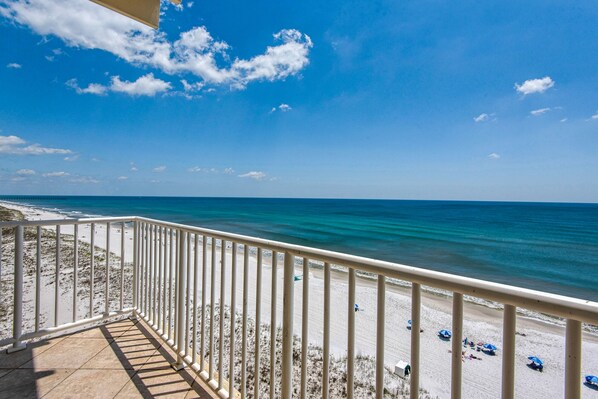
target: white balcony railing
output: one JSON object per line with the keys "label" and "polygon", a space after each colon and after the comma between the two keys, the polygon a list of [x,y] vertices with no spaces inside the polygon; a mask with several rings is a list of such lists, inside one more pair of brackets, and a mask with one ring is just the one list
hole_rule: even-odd
{"label": "white balcony railing", "polygon": [[[247,319],[253,318],[257,327],[262,320],[262,295],[263,263],[267,257],[271,265],[269,370],[270,396],[291,399],[293,390],[293,338],[296,333],[301,339],[300,365],[307,365],[310,283],[310,267],[320,264],[324,269],[322,397],[328,399],[329,391],[331,267],[348,268],[346,391],[348,399],[353,397],[355,365],[355,295],[356,273],[367,273],[377,281],[375,384],[377,399],[384,396],[385,294],[387,278],[411,282],[411,355],[410,398],[418,398],[420,382],[420,340],[421,286],[427,286],[453,292],[452,321],[451,397],[460,399],[462,390],[463,296],[467,295],[504,304],[501,398],[514,398],[515,377],[516,311],[518,307],[566,319],[565,398],[580,398],[582,323],[598,325],[598,303],[350,255],[138,217],[10,222],[0,222],[0,246],[5,254],[8,244],[14,245],[14,307],[12,313],[13,336],[0,340],[0,345],[12,345],[9,352],[23,348],[27,340],[95,323],[117,315],[131,314],[145,319],[178,355],[175,368],[189,366],[222,397],[249,397],[247,378]],[[55,240],[54,294],[42,292],[41,275],[42,243],[48,239]],[[283,264],[281,377],[276,372],[277,276],[280,260]],[[24,253],[32,253],[34,288],[31,301],[24,301]],[[255,313],[249,316],[249,276],[255,272]],[[300,298],[295,298],[294,280],[296,267],[303,271],[303,287]],[[63,239],[72,235],[72,254],[67,265],[62,259]],[[253,370],[261,370],[260,334],[256,332]],[[294,330],[294,304],[299,299],[302,305],[300,334]],[[301,367],[299,393],[302,398],[307,397],[307,367]],[[41,320],[41,310],[50,296],[53,321]],[[242,343],[235,343],[236,317],[241,317]],[[111,239],[117,230],[120,234],[119,251],[111,250]],[[236,379],[234,370],[239,368],[235,348],[241,346],[240,378]],[[237,281],[239,259],[243,259],[243,282]],[[250,269],[249,254],[257,257],[255,270]],[[252,392],[260,392],[260,378],[255,378]],[[96,238],[98,225],[103,227],[102,244]],[[68,288],[60,276],[68,272],[71,277]],[[241,296],[242,312],[236,313],[238,292]],[[66,289],[73,292],[67,307],[64,297]],[[86,281],[87,293],[81,296],[82,277]],[[223,353],[225,337],[229,343],[230,353]],[[230,317],[230,331],[225,331],[224,319]],[[228,302],[231,310],[228,316],[224,313],[224,305]],[[0,264],[0,275],[6,273],[7,265]],[[89,232],[89,236],[81,237],[81,231]],[[281,380],[281,389],[275,386]]]}

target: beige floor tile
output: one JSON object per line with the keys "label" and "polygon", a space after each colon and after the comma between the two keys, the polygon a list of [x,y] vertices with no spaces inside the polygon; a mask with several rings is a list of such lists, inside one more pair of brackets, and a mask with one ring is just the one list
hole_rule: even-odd
{"label": "beige floor tile", "polygon": [[142,339],[135,342],[125,342],[115,341],[104,349],[82,366],[82,368],[87,369],[138,369],[145,364],[156,351],[159,346],[154,340]]}
{"label": "beige floor tile", "polygon": [[10,369],[19,367],[30,361],[35,357],[41,354],[55,345],[61,342],[65,337],[60,337],[28,344],[26,349],[24,350],[8,354],[6,351],[0,353],[0,369]]}
{"label": "beige floor tile", "polygon": [[118,337],[125,333],[134,326],[135,323],[127,319],[121,321],[93,327],[80,332],[77,332],[69,336],[71,337],[80,338],[105,338],[110,340]]}
{"label": "beige floor tile", "polygon": [[59,369],[55,370],[49,369],[16,369],[11,372],[0,379],[0,399],[25,398],[40,398],[58,385],[76,370],[69,369]]}
{"label": "beige floor tile", "polygon": [[68,337],[39,355],[32,360],[20,367],[23,368],[47,368],[51,369],[64,368],[68,369],[79,368],[103,349],[108,346],[109,342],[104,338],[76,339],[72,337]]}
{"label": "beige floor tile", "polygon": [[87,370],[79,369],[73,373],[44,397],[49,399],[58,398],[62,399],[73,398],[113,398],[130,380],[133,371],[117,370]]}
{"label": "beige floor tile", "polygon": [[177,372],[169,366],[165,368],[139,370],[116,397],[119,398],[127,398],[142,397],[147,398],[152,397],[185,398],[192,388],[194,380],[194,376],[185,370]]}

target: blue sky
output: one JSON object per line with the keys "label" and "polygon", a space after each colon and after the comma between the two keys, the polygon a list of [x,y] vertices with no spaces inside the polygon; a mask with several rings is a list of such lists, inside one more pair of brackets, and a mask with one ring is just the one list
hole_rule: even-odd
{"label": "blue sky", "polygon": [[536,1],[521,2],[363,1],[240,2],[184,1],[181,9],[164,3],[160,31],[153,31],[86,0],[0,0],[0,194],[169,195],[453,199],[598,202],[598,5],[594,2]]}

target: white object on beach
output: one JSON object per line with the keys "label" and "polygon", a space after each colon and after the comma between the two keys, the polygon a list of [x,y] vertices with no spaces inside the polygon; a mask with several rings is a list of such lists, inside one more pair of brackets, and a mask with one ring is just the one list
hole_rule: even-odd
{"label": "white object on beach", "polygon": [[399,361],[395,366],[394,371],[395,374],[403,378],[408,377],[411,371],[411,367],[408,363],[403,361]]}

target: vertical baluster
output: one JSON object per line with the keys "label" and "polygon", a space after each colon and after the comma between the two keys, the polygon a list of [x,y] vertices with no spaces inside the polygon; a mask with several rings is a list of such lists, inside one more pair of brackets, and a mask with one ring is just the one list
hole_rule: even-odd
{"label": "vertical baluster", "polygon": [[56,244],[55,253],[55,294],[54,301],[55,299],[54,314],[54,326],[59,326],[59,315],[60,281],[60,272],[61,250],[61,236],[60,232],[61,228],[59,224],[56,227],[56,237],[55,246]]}
{"label": "vertical baluster", "polygon": [[276,375],[276,338],[277,322],[276,318],[277,300],[277,252],[272,250],[271,267],[272,265],[271,294],[271,312],[270,335],[270,399],[275,399]]}
{"label": "vertical baluster", "polygon": [[376,333],[377,337],[376,342],[376,399],[383,399],[384,395],[384,355],[385,333],[385,276],[381,275],[378,275],[377,288],[377,328]]}
{"label": "vertical baluster", "polygon": [[[173,290],[174,291],[173,295],[174,301],[173,305],[175,308],[174,318],[175,322],[173,326],[173,338],[175,343],[178,342],[178,337],[181,331],[178,327],[179,314],[177,310],[178,308],[179,295],[181,294],[180,289],[179,281],[181,277],[180,268],[179,266],[182,261],[182,258],[180,249],[182,244],[180,243],[181,239],[181,231],[176,229],[175,233],[176,251],[174,255],[175,259],[175,269],[174,267],[175,274]],[[184,307],[184,301],[183,304]]]}
{"label": "vertical baluster", "polygon": [[35,305],[36,312],[35,319],[35,332],[39,331],[40,326],[41,310],[41,263],[42,253],[41,244],[42,230],[41,226],[37,226],[36,237],[36,282]]}
{"label": "vertical baluster", "polygon": [[451,387],[451,399],[460,399],[462,394],[462,355],[463,321],[463,296],[461,293],[453,292],[452,327],[452,339]]}
{"label": "vertical baluster", "polygon": [[248,245],[244,245],[243,249],[244,253],[243,264],[243,306],[242,310],[243,314],[242,319],[242,327],[241,370],[240,393],[241,399],[246,399],[246,383],[247,341],[247,323],[248,301],[249,273],[249,249]]}
{"label": "vertical baluster", "polygon": [[199,257],[198,245],[199,243],[199,235],[195,233],[194,240],[194,260],[193,277],[194,281],[193,290],[193,330],[192,353],[192,362],[195,363],[197,362],[197,345],[198,323],[198,316],[197,312],[198,304],[198,297]]}
{"label": "vertical baluster", "polygon": [[355,271],[353,268],[349,268],[348,285],[348,338],[347,361],[347,399],[353,399],[354,393],[354,369],[355,347],[355,275]]}
{"label": "vertical baluster", "polygon": [[139,296],[141,301],[141,305],[140,309],[141,313],[145,316],[146,296],[145,284],[147,273],[147,244],[146,227],[146,223],[142,223],[140,230],[141,250],[140,250],[142,261],[139,270]]}
{"label": "vertical baluster", "polygon": [[215,310],[215,294],[216,256],[216,240],[213,236],[211,239],[211,271],[210,294],[210,315],[209,348],[209,380],[213,380],[214,376],[214,330],[215,320],[214,316]]}
{"label": "vertical baluster", "polygon": [[225,302],[225,295],[226,257],[226,241],[221,239],[221,266],[220,297],[219,314],[220,318],[219,329],[219,338],[218,361],[218,392],[223,388],[223,360],[224,344],[225,334],[224,330]]}
{"label": "vertical baluster", "polygon": [[162,296],[162,302],[161,306],[162,310],[162,321],[161,330],[163,335],[167,334],[166,324],[167,316],[167,296],[168,274],[167,264],[168,248],[168,236],[167,234],[168,230],[165,226],[162,230],[161,236],[163,241],[162,246],[162,250],[163,252],[161,260],[161,266],[163,275]]}
{"label": "vertical baluster", "polygon": [[145,253],[144,276],[144,315],[147,321],[150,317],[149,297],[150,289],[149,279],[150,275],[151,263],[150,255],[151,251],[150,243],[151,245],[150,234],[150,225],[146,223],[145,228]]}
{"label": "vertical baluster", "polygon": [[204,371],[205,349],[205,336],[206,306],[206,295],[207,279],[206,281],[207,273],[207,238],[204,234],[202,237],[202,291],[201,308],[202,306],[201,315],[201,341],[200,348],[201,354],[200,371]]}
{"label": "vertical baluster", "polygon": [[90,230],[91,228],[90,237],[90,276],[89,280],[90,290],[90,297],[89,318],[93,317],[94,311],[94,298],[95,268],[95,224],[91,222]]}
{"label": "vertical baluster", "polygon": [[185,300],[184,296],[186,281],[185,283],[186,243],[186,232],[179,229],[177,233],[178,241],[178,276],[177,280],[178,284],[177,295],[178,308],[176,317],[177,325],[175,334],[177,337],[177,362],[172,366],[178,371],[184,367],[184,362],[181,356],[183,349],[184,341],[183,343],[185,325],[184,314]]}
{"label": "vertical baluster", "polygon": [[164,230],[162,226],[158,226],[158,252],[157,267],[158,271],[157,286],[157,299],[156,303],[157,311],[157,319],[155,325],[157,329],[162,331],[163,335],[165,330],[161,329],[163,316],[162,300],[163,296],[162,290],[163,290],[162,270],[163,268],[163,236]]}
{"label": "vertical baluster", "polygon": [[502,370],[502,399],[514,399],[515,373],[515,353],[516,331],[516,307],[511,305],[505,304],[504,306],[503,321],[503,347]]}
{"label": "vertical baluster", "polygon": [[191,306],[190,302],[191,294],[191,269],[192,265],[191,258],[191,238],[192,233],[187,233],[187,259],[186,280],[188,283],[186,287],[186,315],[185,338],[185,344],[184,348],[185,356],[187,356],[189,347],[190,337],[190,310]]}
{"label": "vertical baluster", "polygon": [[282,388],[281,397],[284,399],[292,399],[293,385],[293,346],[294,300],[294,291],[295,257],[290,252],[286,251],[284,255],[283,284],[283,315],[282,338]]}
{"label": "vertical baluster", "polygon": [[169,313],[168,322],[168,336],[170,340],[172,336],[172,294],[173,270],[173,249],[174,251],[173,244],[173,230],[172,227],[169,231],[169,263],[168,268],[169,268],[168,291],[168,315]]}
{"label": "vertical baluster", "polygon": [[123,222],[121,226],[121,256],[120,287],[120,310],[124,309],[124,277],[125,255],[125,222]]}
{"label": "vertical baluster", "polygon": [[254,349],[255,355],[255,364],[254,371],[255,375],[254,382],[254,397],[259,398],[261,394],[260,389],[260,384],[259,384],[261,375],[260,364],[260,348],[261,326],[261,306],[262,298],[261,300],[262,292],[262,249],[258,247],[257,250],[256,284],[256,305],[255,328],[255,345]]}
{"label": "vertical baluster", "polygon": [[78,224],[74,224],[74,233],[73,252],[74,250],[73,259],[73,292],[72,315],[72,320],[74,323],[77,319],[77,291],[78,269],[79,258],[78,249]]}
{"label": "vertical baluster", "polygon": [[231,312],[230,321],[230,351],[229,374],[229,393],[228,397],[230,398],[234,397],[234,367],[235,337],[236,309],[236,295],[237,251],[237,244],[232,241],[232,251],[231,274],[231,293],[230,314]]}
{"label": "vertical baluster", "polygon": [[330,264],[325,262],[324,269],[324,320],[323,343],[323,370],[322,393],[322,399],[328,399],[329,395],[329,372],[330,354],[329,350],[330,346]]}
{"label": "vertical baluster", "polygon": [[[135,311],[139,310],[138,286],[138,282],[139,254],[139,223],[136,219],[133,222],[133,270],[132,274],[133,278],[133,299],[132,304]],[[137,316],[134,312],[132,316]]]}
{"label": "vertical baluster", "polygon": [[581,398],[581,361],[582,351],[582,325],[580,321],[570,319],[566,319],[566,352],[565,375],[565,398]]}
{"label": "vertical baluster", "polygon": [[421,318],[421,288],[420,284],[414,283],[412,285],[412,299],[411,318],[412,322],[411,327],[411,365],[410,388],[410,399],[419,399],[420,363],[420,340]]}
{"label": "vertical baluster", "polygon": [[104,310],[105,315],[109,315],[110,305],[109,289],[110,269],[110,234],[111,236],[110,221],[106,225],[106,272],[105,276],[106,280],[105,287],[105,295],[104,293],[105,301],[105,312]]}
{"label": "vertical baluster", "polygon": [[303,277],[302,282],[303,286],[302,297],[302,325],[301,344],[302,342],[301,351],[301,377],[300,384],[301,399],[307,399],[307,365],[309,338],[309,282],[309,261],[307,258],[303,258]]}
{"label": "vertical baluster", "polygon": [[153,247],[152,266],[152,273],[151,275],[152,281],[151,290],[152,288],[151,311],[152,313],[151,318],[153,326],[157,326],[157,292],[158,288],[157,281],[158,249],[158,226],[154,225],[152,227],[153,240],[152,243]]}
{"label": "vertical baluster", "polygon": [[12,347],[7,349],[7,353],[10,353],[25,349],[26,345],[21,340],[22,333],[23,299],[23,244],[24,234],[22,225],[17,225],[15,229],[14,278],[13,326],[13,337],[15,341]]}

